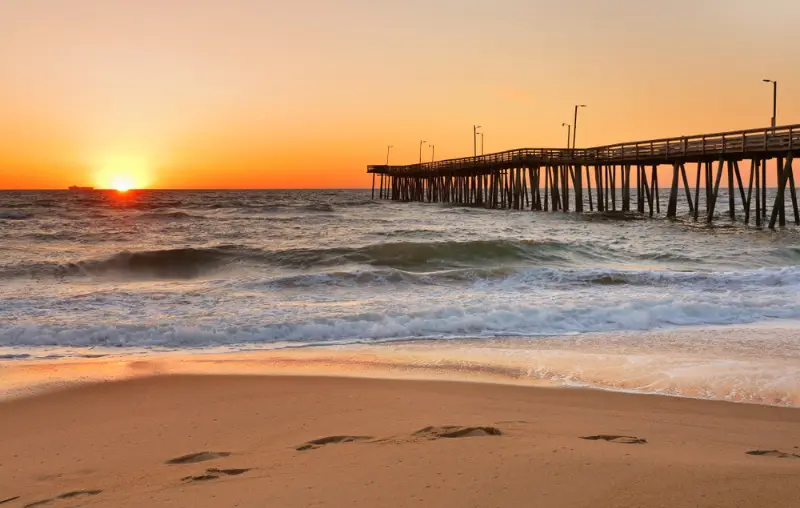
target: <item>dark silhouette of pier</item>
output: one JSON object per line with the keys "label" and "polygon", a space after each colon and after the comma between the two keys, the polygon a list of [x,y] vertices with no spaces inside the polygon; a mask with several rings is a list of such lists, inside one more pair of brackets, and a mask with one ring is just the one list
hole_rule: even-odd
{"label": "dark silhouette of pier", "polygon": [[[705,210],[701,216],[709,223],[713,221],[723,175],[727,184],[728,216],[736,221],[738,203],[746,225],[753,219],[756,226],[767,225],[771,228],[786,223],[786,191],[788,187],[795,224],[800,224],[793,168],[793,150],[800,149],[800,125],[785,126],[641,141],[578,149],[524,148],[483,155],[408,165],[369,165],[367,171],[373,174],[372,197],[397,201],[440,202],[491,208],[528,209],[535,211],[563,211],[636,212],[653,216],[661,213],[657,167],[666,165],[673,168],[665,216],[672,218],[677,216],[678,202],[683,194],[692,218],[699,221],[701,182],[704,189]],[[770,211],[767,201],[767,161],[777,160],[776,169],[777,188]],[[748,182],[743,181],[740,165],[750,163]],[[380,178],[376,188],[376,174]]]}

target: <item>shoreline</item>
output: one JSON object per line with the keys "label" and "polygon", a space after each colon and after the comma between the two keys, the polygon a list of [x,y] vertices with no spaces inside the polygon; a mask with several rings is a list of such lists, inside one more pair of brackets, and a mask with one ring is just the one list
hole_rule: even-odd
{"label": "shoreline", "polygon": [[[359,344],[235,351],[225,348],[173,351],[135,349],[123,352],[115,348],[51,348],[52,355],[44,358],[20,358],[0,360],[0,400],[76,383],[116,380],[155,374],[217,374],[312,375],[396,379],[455,380],[529,386],[561,386],[627,393],[638,393],[706,400],[717,400],[786,407],[800,407],[800,354],[790,346],[798,328],[798,323],[771,323],[738,328],[710,327],[644,332],[623,332],[535,338],[511,337],[411,341],[375,344]],[[26,353],[25,349],[5,348],[0,353]]]}
{"label": "shoreline", "polygon": [[800,495],[800,459],[800,409],[574,388],[557,390],[538,387],[469,382],[353,378],[312,375],[187,375],[169,374],[83,385],[0,402],[0,433],[5,439],[0,451],[0,501],[19,495],[7,505],[12,508],[51,499],[54,506],[195,506],[204,507],[309,506],[524,506],[535,498],[552,507],[761,506],[791,507]]}

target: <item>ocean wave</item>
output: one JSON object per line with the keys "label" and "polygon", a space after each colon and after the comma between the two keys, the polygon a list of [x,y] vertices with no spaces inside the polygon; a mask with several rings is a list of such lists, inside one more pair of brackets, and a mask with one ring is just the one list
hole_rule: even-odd
{"label": "ocean wave", "polygon": [[0,211],[0,219],[17,220],[23,220],[29,218],[33,216],[33,214],[21,211]]}
{"label": "ocean wave", "polygon": [[290,288],[373,286],[405,284],[414,285],[491,284],[509,289],[520,289],[542,287],[590,286],[595,285],[603,286],[618,285],[660,287],[678,286],[688,289],[729,290],[740,288],[750,289],[793,286],[800,286],[800,267],[768,268],[738,271],[707,272],[663,270],[625,270],[609,268],[565,268],[504,266],[450,269],[428,272],[413,272],[391,268],[336,270],[278,276],[259,280],[250,280],[242,284],[248,288],[267,287],[278,289]]}
{"label": "ocean wave", "polygon": [[256,251],[249,249],[241,254],[250,261],[288,268],[305,269],[316,267],[363,265],[394,268],[425,273],[450,268],[490,266],[514,263],[568,263],[582,256],[590,258],[592,249],[556,242],[512,241],[508,240],[486,240],[467,242],[391,242],[355,247],[301,248]]}
{"label": "ocean wave", "polygon": [[350,262],[379,266],[384,266],[419,271],[434,271],[447,268],[470,267],[514,263],[552,263],[565,262],[570,258],[585,256],[591,258],[590,250],[581,246],[553,241],[546,241],[508,240],[494,240],[431,242],[388,242],[350,249],[333,249],[324,253],[326,260],[335,259],[343,259]]}
{"label": "ocean wave", "polygon": [[381,205],[380,201],[369,199],[356,199],[352,200],[347,200],[337,201],[336,204],[337,206],[348,207],[377,206]]}
{"label": "ocean wave", "polygon": [[139,216],[140,218],[151,219],[179,219],[200,218],[204,218],[203,216],[197,215],[192,214],[180,211],[171,211],[159,212],[150,212],[144,213]]}
{"label": "ocean wave", "polygon": [[61,204],[59,201],[46,199],[41,199],[33,201],[32,205],[36,207],[49,208],[53,208],[61,206]]}
{"label": "ocean wave", "polygon": [[299,208],[305,211],[318,212],[334,212],[335,208],[332,204],[326,203],[313,203],[311,204],[305,205]]}
{"label": "ocean wave", "polygon": [[795,262],[800,261],[800,247],[782,247],[774,250],[771,254],[775,256],[779,259],[785,261]]}
{"label": "ocean wave", "polygon": [[[300,248],[268,250],[238,245],[141,251],[123,251],[103,258],[64,263],[35,263],[9,268],[3,275],[106,276],[124,276],[166,278],[190,278],[202,276],[221,268],[233,265],[251,278],[265,268],[302,270],[307,273],[288,273],[262,283],[285,287],[402,283],[415,284],[438,284],[491,281],[513,286],[534,286],[541,284],[645,285],[652,286],[684,285],[709,287],[780,286],[800,284],[800,268],[794,266],[733,271],[682,271],[671,269],[622,269],[603,266],[608,254],[586,244],[549,241],[484,240],[461,242],[389,242],[356,247]],[[636,263],[642,259],[659,261],[663,256],[659,251],[632,258]],[[583,268],[590,263],[598,268]]]}
{"label": "ocean wave", "polygon": [[45,267],[54,276],[88,275],[93,276],[117,276],[155,278],[169,278],[186,279],[200,276],[236,258],[235,249],[217,248],[186,248],[118,253],[106,258],[68,263]]}
{"label": "ocean wave", "polygon": [[714,326],[747,324],[779,319],[796,320],[800,318],[800,304],[789,297],[764,299],[759,305],[740,300],[731,301],[723,295],[712,297],[696,295],[679,299],[645,299],[623,303],[616,302],[579,305],[540,305],[491,303],[441,306],[428,309],[403,312],[356,312],[333,317],[328,315],[264,316],[257,323],[247,318],[208,320],[172,320],[149,324],[145,322],[82,323],[74,318],[62,324],[22,323],[0,325],[0,346],[160,347],[184,348],[241,345],[273,346],[277,343],[308,345],[358,341],[372,342],[384,340],[559,336],[600,332],[648,331],[690,326]]}

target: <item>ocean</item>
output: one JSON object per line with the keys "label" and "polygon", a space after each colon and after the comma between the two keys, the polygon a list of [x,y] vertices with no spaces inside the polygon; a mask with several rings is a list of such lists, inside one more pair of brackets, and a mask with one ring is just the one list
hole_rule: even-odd
{"label": "ocean", "polygon": [[671,220],[597,214],[538,213],[371,200],[369,190],[173,191],[151,190],[122,193],[99,191],[0,191],[0,376],[8,366],[90,358],[170,354],[199,355],[311,349],[319,356],[328,351],[383,355],[399,368],[490,371],[522,381],[797,406],[800,401],[800,230],[793,227],[774,232],[718,220],[712,227],[687,218]]}

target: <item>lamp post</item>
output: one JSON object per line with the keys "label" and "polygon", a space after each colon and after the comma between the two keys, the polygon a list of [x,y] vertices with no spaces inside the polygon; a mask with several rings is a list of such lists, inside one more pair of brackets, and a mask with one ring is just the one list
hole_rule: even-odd
{"label": "lamp post", "polygon": [[386,162],[386,166],[390,165],[389,164],[389,159],[390,151],[393,147],[393,145],[388,145],[387,148]]}
{"label": "lamp post", "polygon": [[432,149],[431,163],[435,161],[435,145],[432,144],[428,146]]}
{"label": "lamp post", "polygon": [[567,136],[567,149],[571,148],[570,147],[570,141],[571,125],[567,123],[562,123],[562,127],[566,126],[568,131]]}
{"label": "lamp post", "polygon": [[574,150],[576,146],[575,140],[576,140],[577,125],[578,109],[588,107],[584,104],[579,105],[575,105],[574,112],[574,118],[572,130],[572,149]]}
{"label": "lamp post", "polygon": [[419,158],[419,164],[422,164],[422,148],[424,143],[426,143],[425,139],[420,141]]}
{"label": "lamp post", "polygon": [[766,83],[772,83],[773,87],[773,112],[771,122],[771,126],[774,130],[777,124],[777,81],[768,79],[761,80]]}
{"label": "lamp post", "polygon": [[481,154],[483,157],[484,153],[484,133],[482,132],[480,132],[481,140]]}
{"label": "lamp post", "polygon": [[478,125],[473,125],[473,137],[474,153],[474,157],[478,156],[477,155],[477,136],[478,132],[477,129],[482,128],[482,126]]}

